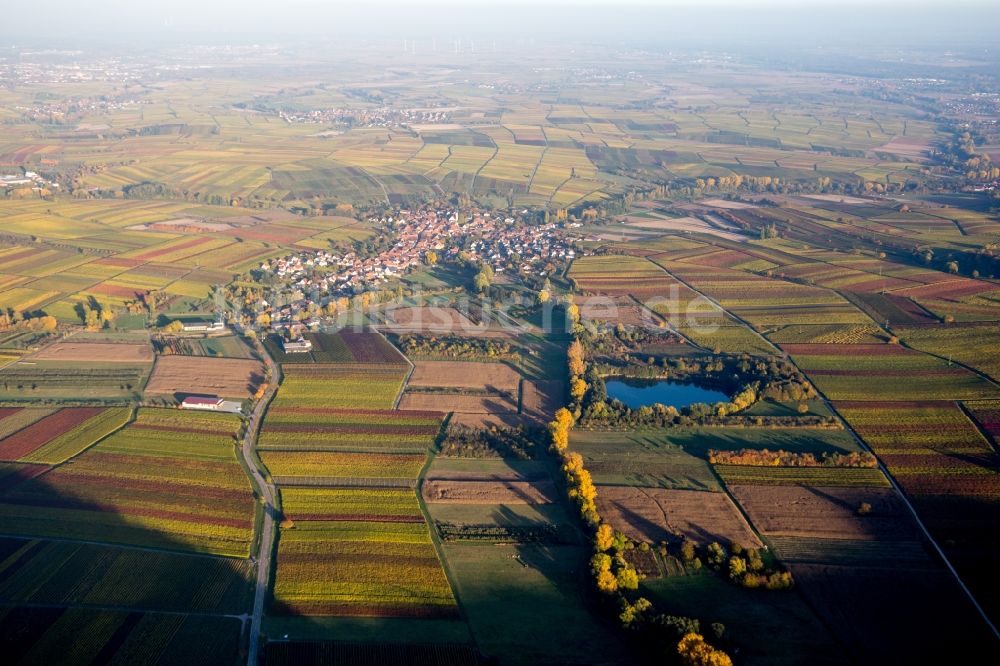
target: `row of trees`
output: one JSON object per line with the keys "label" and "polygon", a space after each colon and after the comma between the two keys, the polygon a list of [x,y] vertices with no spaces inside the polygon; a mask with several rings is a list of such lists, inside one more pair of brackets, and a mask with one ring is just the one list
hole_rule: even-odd
{"label": "row of trees", "polygon": [[878,462],[873,454],[866,452],[837,453],[825,452],[818,456],[813,453],[802,453],[780,450],[772,452],[767,449],[742,449],[734,451],[722,451],[710,449],[708,453],[708,459],[711,464],[796,467],[830,467],[875,468]]}
{"label": "row of trees", "polygon": [[57,322],[56,318],[49,315],[31,316],[33,314],[7,308],[0,308],[0,328],[4,329],[13,327],[22,328],[33,331],[48,332],[56,331],[57,326]]}
{"label": "row of trees", "polygon": [[630,598],[639,586],[641,575],[626,559],[625,552],[633,546],[626,536],[601,520],[596,504],[597,490],[580,454],[569,450],[569,436],[580,412],[583,399],[589,388],[584,377],[588,372],[585,349],[577,336],[567,349],[567,369],[570,381],[571,404],[556,411],[554,419],[548,426],[552,451],[560,457],[568,496],[577,508],[584,523],[593,535],[593,552],[590,563],[595,586],[601,595],[618,606],[621,625],[666,657],[671,651],[678,662],[692,666],[733,666],[730,657],[723,651],[709,645],[700,633],[697,620],[656,613],[651,602],[644,597]]}

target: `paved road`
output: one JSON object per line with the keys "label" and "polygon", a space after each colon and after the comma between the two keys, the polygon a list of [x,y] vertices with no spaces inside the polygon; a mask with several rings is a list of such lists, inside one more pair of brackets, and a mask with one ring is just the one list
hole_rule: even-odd
{"label": "paved road", "polygon": [[260,535],[260,542],[257,557],[257,571],[254,602],[251,617],[248,657],[247,663],[251,666],[257,666],[261,627],[268,590],[273,548],[276,534],[274,521],[276,510],[274,486],[266,480],[254,457],[253,451],[262,416],[277,388],[280,377],[277,366],[261,344],[254,343],[268,367],[271,380],[265,395],[258,401],[249,417],[241,451],[244,460],[264,501],[264,515]]}

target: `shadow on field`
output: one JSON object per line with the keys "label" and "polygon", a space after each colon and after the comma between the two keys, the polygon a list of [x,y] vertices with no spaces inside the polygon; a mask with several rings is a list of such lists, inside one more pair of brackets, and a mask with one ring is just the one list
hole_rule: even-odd
{"label": "shadow on field", "polygon": [[252,603],[248,560],[200,554],[174,535],[137,525],[137,520],[166,520],[163,509],[150,509],[151,492],[173,509],[204,517],[204,507],[191,503],[186,510],[179,507],[189,500],[169,488],[136,490],[143,482],[73,475],[73,463],[67,463],[35,477],[35,465],[18,465],[15,472],[3,468],[0,483],[0,561],[5,563],[0,576],[0,646],[5,663],[64,663],[70,654],[79,663],[128,662],[140,655],[158,658],[159,663],[235,663],[246,658],[244,617]]}

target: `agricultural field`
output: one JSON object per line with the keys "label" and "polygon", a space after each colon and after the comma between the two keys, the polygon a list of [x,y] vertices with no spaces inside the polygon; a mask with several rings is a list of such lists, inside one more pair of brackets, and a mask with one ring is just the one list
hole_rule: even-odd
{"label": "agricultural field", "polygon": [[63,605],[85,605],[165,611],[239,614],[247,607],[249,600],[249,569],[247,560],[146,550],[79,542],[0,538],[0,550],[5,557],[0,595],[6,602]]}
{"label": "agricultural field", "polygon": [[451,413],[448,422],[476,428],[501,427],[529,427],[548,420],[561,403],[563,386],[559,381],[530,379],[533,370],[521,360],[537,353],[532,345],[521,341],[511,342],[511,351],[503,358],[477,353],[476,340],[451,336],[448,340],[449,349],[469,349],[469,356],[480,360],[449,360],[448,354],[430,355],[423,353],[426,347],[415,347],[414,369],[399,403],[400,408],[407,410],[438,410]]}
{"label": "agricultural field", "polygon": [[[590,661],[598,654],[602,663],[625,663],[629,659],[615,649],[620,645],[594,609],[586,602],[579,583],[585,571],[587,554],[574,519],[564,506],[547,461],[506,458],[487,459],[437,456],[433,459],[421,487],[427,510],[442,541],[441,552],[473,638],[484,655],[511,664],[556,664],[569,660]],[[565,628],[558,633],[544,629],[557,624]],[[510,598],[522,599],[531,603],[510,603]]]}
{"label": "agricultural field", "polygon": [[255,394],[265,379],[265,369],[260,361],[249,359],[168,355],[158,356],[144,391],[146,397],[168,397],[172,399],[189,394],[210,395],[239,400],[249,399]]}
{"label": "agricultural field", "polygon": [[924,524],[939,541],[952,562],[988,612],[996,612],[991,597],[983,598],[981,592],[988,589],[988,559],[983,554],[996,543],[995,533],[989,526],[997,521],[997,499],[1000,495],[1000,458],[991,444],[962,408],[952,402],[897,403],[843,402],[834,405],[851,426],[872,448],[913,503]]}
{"label": "agricultural field", "polygon": [[[997,625],[995,554],[1000,551],[1000,280],[996,107],[1000,80],[985,20],[970,12],[961,31],[907,48],[812,36],[806,45],[770,44],[767,60],[731,40],[715,51],[708,33],[654,55],[572,33],[578,45],[475,39],[456,16],[454,46],[411,35],[399,46],[339,40],[100,53],[49,37],[0,57],[0,647],[9,663],[244,663],[259,638],[262,664],[659,664],[678,661],[676,629],[693,627],[740,665],[991,662],[999,649],[940,553]],[[599,381],[620,371],[637,379],[725,387],[734,404],[622,408]],[[791,573],[792,589],[757,589],[704,552],[710,542],[762,549],[767,568]],[[566,441],[594,482],[599,518],[636,543],[600,547],[582,487],[568,488],[577,458],[558,459],[562,431],[545,427],[565,405],[575,419]],[[649,598],[657,618],[595,590],[594,546],[646,575],[624,599]],[[268,402],[248,417],[165,408],[189,393]],[[179,332],[177,324],[206,319],[227,323],[219,336]],[[263,634],[256,636],[254,585],[265,569]],[[575,6],[564,22],[613,30]],[[410,226],[408,216],[433,211],[439,228]],[[533,8],[521,27],[550,25],[544,8]],[[584,370],[566,352],[575,337],[586,347]],[[283,344],[302,335],[311,350],[285,354]],[[900,35],[909,35],[910,10],[895,17]],[[685,540],[699,545],[698,561],[681,554]]]}
{"label": "agricultural field", "polygon": [[238,653],[241,627],[238,618],[180,613],[158,613],[21,605],[2,605],[0,611],[0,646],[14,663],[49,663],[70,661],[77,663],[113,662],[120,663],[147,663],[161,660],[165,663],[225,663]]}
{"label": "agricultural field", "polygon": [[118,402],[137,400],[151,370],[153,359],[152,348],[147,343],[105,341],[105,336],[96,341],[80,340],[58,341],[30,355],[24,356],[0,369],[0,400],[23,402],[59,400],[81,402]]}
{"label": "agricultural field", "polygon": [[77,343],[70,341],[56,343],[48,346],[27,358],[33,361],[55,361],[78,362],[138,364],[149,363],[153,361],[152,348],[147,344],[115,343],[105,343],[91,342]]}
{"label": "agricultural field", "polygon": [[[0,441],[0,455],[19,462],[49,464],[59,464],[80,453],[92,445],[125,425],[131,419],[131,408],[64,408],[44,417],[17,431]],[[17,420],[20,414],[16,411],[0,421],[1,428],[8,419]]]}
{"label": "agricultural field", "polygon": [[[884,487],[831,487],[800,485],[729,485],[730,490],[757,529],[766,537],[782,537],[868,541],[918,541],[920,534],[895,490]],[[865,503],[871,508],[862,514],[857,510]]]}
{"label": "agricultural field", "polygon": [[444,413],[393,408],[409,369],[404,359],[381,335],[341,331],[335,335],[313,335],[315,359],[284,364],[285,378],[267,413],[257,444],[258,454],[281,493],[284,518],[281,524],[269,614],[273,618],[410,619],[414,621],[453,621],[461,617],[414,488],[440,430]]}
{"label": "agricultural field", "polygon": [[758,590],[746,590],[715,575],[674,575],[644,580],[640,592],[666,613],[691,617],[710,618],[724,624],[731,640],[742,647],[740,652],[746,663],[757,664],[791,665],[804,663],[833,665],[844,663],[846,656],[837,641],[799,592],[794,590],[760,599]]}
{"label": "agricultural field", "polygon": [[517,392],[521,376],[518,371],[503,363],[484,363],[457,361],[419,361],[414,364],[414,370],[408,381],[408,387],[464,388],[464,389],[477,388],[493,389],[506,392]]}
{"label": "agricultural field", "polygon": [[608,256],[588,256],[574,259],[567,276],[581,292],[608,295],[630,294],[640,298],[660,295],[665,297],[676,282],[656,265],[642,258],[618,255]]}
{"label": "agricultural field", "polygon": [[430,505],[431,514],[437,518],[448,515],[449,521],[466,509],[471,516],[485,515],[479,510],[491,506],[512,507],[522,505],[534,507],[557,504],[559,500],[558,491],[545,465],[540,461],[505,458],[478,459],[447,456],[440,454],[435,457],[426,473],[421,486],[423,499]]}
{"label": "agricultural field", "polygon": [[318,365],[296,365],[284,365],[283,372],[285,377],[272,407],[287,407],[350,409],[386,409],[391,408],[402,387],[408,368],[404,366],[368,366],[360,364]]}
{"label": "agricultural field", "polygon": [[253,358],[255,353],[248,345],[236,336],[226,335],[200,338],[190,337],[173,337],[161,336],[153,339],[154,348],[161,354],[175,354],[188,356],[245,359]]}
{"label": "agricultural field", "polygon": [[604,520],[636,541],[655,544],[665,541],[691,540],[702,546],[715,541],[721,543],[738,543],[747,548],[758,548],[763,545],[726,493],[651,488],[605,486],[600,489],[597,500],[598,511]]}
{"label": "agricultural field", "polygon": [[371,506],[373,515],[349,520],[305,520],[283,529],[279,537],[278,560],[271,613],[317,616],[444,618],[458,617],[455,601],[423,520],[413,491],[409,491],[411,504],[417,512],[416,521],[399,521],[393,512],[386,521],[378,512],[380,505]]}
{"label": "agricultural field", "polygon": [[1000,328],[996,325],[974,325],[956,324],[905,328],[901,327],[893,329],[903,343],[912,348],[955,362],[960,363],[995,380],[1000,379]]}
{"label": "agricultural field", "polygon": [[272,336],[265,341],[265,345],[274,359],[283,364],[322,364],[339,363],[350,364],[401,365],[407,363],[400,353],[379,334],[368,331],[349,331],[345,329],[333,334],[317,333],[307,333],[303,336],[313,344],[310,352],[284,353],[279,340]]}
{"label": "agricultural field", "polygon": [[68,538],[245,557],[249,550],[254,510],[249,483],[236,459],[234,439],[240,420],[226,415],[140,408],[135,420],[66,463],[14,487],[0,498],[0,510],[9,535]]}
{"label": "agricultural field", "polygon": [[261,459],[276,482],[280,484],[325,485],[341,484],[349,482],[372,486],[414,485],[416,477],[426,460],[426,454],[372,453],[357,453],[322,451],[283,451],[266,450],[261,452]]}
{"label": "agricultural field", "polygon": [[[887,399],[900,401],[955,400],[986,398],[1000,395],[1000,388],[961,366],[949,364],[947,360],[891,344],[870,345],[794,344],[782,344],[782,348],[830,400],[883,401]],[[886,387],[890,387],[891,394],[886,395]]]}
{"label": "agricultural field", "polygon": [[881,471],[875,468],[807,467],[783,467],[736,465],[716,465],[712,468],[726,484],[753,484],[782,486],[787,485],[814,485],[834,487],[889,487],[889,482]]}
{"label": "agricultural field", "polygon": [[386,453],[423,453],[432,447],[441,427],[442,413],[431,411],[344,409],[312,407],[298,407],[277,405],[270,408],[258,442],[258,449],[269,451],[326,451]]}
{"label": "agricultural field", "polygon": [[[990,650],[993,640],[952,578],[946,572],[887,567],[844,567],[827,564],[792,564],[791,569],[803,595],[817,611],[853,659],[876,659],[920,661],[975,660],[977,651]],[[943,648],[936,640],[919,638],[934,635],[943,628],[959,638],[955,650]],[[929,614],[923,611],[927,599],[934,599],[940,608],[948,607],[949,612]]]}

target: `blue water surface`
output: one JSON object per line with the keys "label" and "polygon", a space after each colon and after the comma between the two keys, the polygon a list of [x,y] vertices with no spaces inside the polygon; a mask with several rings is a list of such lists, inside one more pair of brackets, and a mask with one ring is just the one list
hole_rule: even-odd
{"label": "blue water surface", "polygon": [[632,409],[658,403],[680,409],[696,403],[713,404],[719,402],[729,402],[729,396],[723,392],[703,388],[697,385],[666,380],[640,380],[630,379],[610,379],[606,381],[608,397],[617,399]]}

